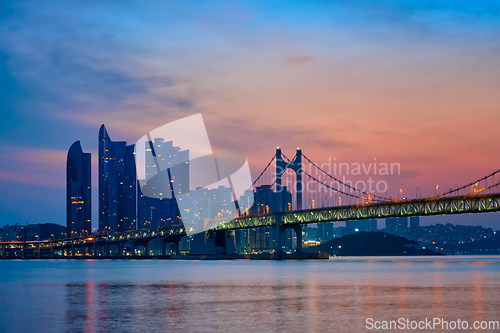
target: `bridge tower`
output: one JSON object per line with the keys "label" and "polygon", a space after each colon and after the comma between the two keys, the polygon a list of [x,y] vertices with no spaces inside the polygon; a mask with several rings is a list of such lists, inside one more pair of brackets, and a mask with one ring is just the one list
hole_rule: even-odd
{"label": "bridge tower", "polygon": [[[302,176],[302,153],[300,148],[297,148],[295,157],[288,163],[283,160],[281,149],[278,147],[276,150],[276,179],[277,205],[278,213],[279,213],[283,211],[283,198],[281,194],[283,192],[282,179],[282,174],[289,168],[296,172],[296,184],[295,195],[297,207],[297,210],[302,210],[302,193],[303,189]],[[276,223],[276,254],[281,257],[282,251],[282,239],[283,233],[286,228],[284,228],[281,222],[281,216],[278,214]],[[296,233],[297,237],[297,252],[301,252],[302,248],[302,228],[300,224],[295,226],[291,227]]]}

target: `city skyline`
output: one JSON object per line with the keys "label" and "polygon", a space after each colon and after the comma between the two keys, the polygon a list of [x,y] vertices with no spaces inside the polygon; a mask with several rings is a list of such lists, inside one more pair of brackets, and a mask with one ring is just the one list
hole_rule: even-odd
{"label": "city skyline", "polygon": [[357,332],[367,330],[418,331],[500,331],[500,20],[500,0],[357,0],[274,0],[153,0],[0,0],[0,146],[3,152],[0,169],[0,332],[143,332]]}
{"label": "city skyline", "polygon": [[[454,2],[436,4],[431,10],[418,2],[395,3],[383,1],[375,12],[371,6],[355,7],[348,4],[293,3],[284,8],[262,3],[234,5],[230,11],[199,5],[187,12],[185,5],[166,4],[138,9],[134,4],[115,4],[105,8],[97,3],[2,3],[2,80],[7,88],[2,93],[2,127],[0,143],[9,158],[2,159],[0,169],[2,198],[0,224],[53,223],[65,224],[65,181],[64,172],[67,148],[79,138],[85,151],[94,154],[92,169],[93,189],[97,188],[97,147],[94,129],[104,122],[117,138],[131,142],[161,123],[166,123],[181,117],[202,112],[213,147],[240,151],[247,155],[254,178],[278,145],[289,155],[299,146],[316,161],[335,160],[348,163],[369,163],[374,161],[401,164],[401,176],[386,178],[393,198],[401,188],[407,197],[433,195],[436,184],[445,190],[473,181],[500,168],[496,140],[498,122],[499,46],[497,9],[489,1],[470,4]],[[425,218],[420,222],[495,225],[499,220],[499,213],[473,216]],[[31,211],[21,208],[25,199],[33,202]],[[92,207],[97,207],[98,192],[94,190]],[[93,227],[98,219],[94,210]]]}

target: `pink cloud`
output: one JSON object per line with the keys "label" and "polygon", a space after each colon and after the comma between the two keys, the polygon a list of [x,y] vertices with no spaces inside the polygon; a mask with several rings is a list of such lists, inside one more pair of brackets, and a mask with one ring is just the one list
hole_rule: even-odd
{"label": "pink cloud", "polygon": [[65,175],[60,180],[60,175],[56,174],[49,174],[42,172],[36,174],[29,171],[31,170],[20,171],[4,170],[0,170],[0,180],[20,183],[32,185],[37,185],[55,187],[64,187],[65,181]]}
{"label": "pink cloud", "polygon": [[65,187],[65,181],[66,151],[53,149],[38,148],[14,146],[5,145],[3,148],[4,156],[0,172],[0,180],[26,184],[39,185],[54,187]]}
{"label": "pink cloud", "polygon": [[312,55],[303,55],[305,56],[300,56],[292,57],[287,59],[287,63],[290,65],[297,66],[305,64],[314,60],[315,60],[316,56]]}

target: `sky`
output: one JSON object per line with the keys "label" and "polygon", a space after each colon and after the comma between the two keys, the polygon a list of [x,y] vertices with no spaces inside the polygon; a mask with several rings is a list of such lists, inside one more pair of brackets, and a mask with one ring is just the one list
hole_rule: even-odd
{"label": "sky", "polygon": [[[100,125],[104,122],[112,140],[134,142],[154,128],[190,115],[202,113],[213,149],[240,151],[246,155],[254,177],[264,168],[278,146],[290,157],[298,146],[312,161],[323,162],[369,163],[375,161],[401,164],[401,174],[387,178],[389,196],[396,197],[399,188],[414,194],[418,186],[423,196],[433,195],[437,184],[444,189],[466,184],[500,169],[499,125],[500,119],[500,1],[131,1],[4,1],[0,1],[0,146],[3,152],[0,162],[0,225],[19,223],[65,223],[65,170],[67,150],[75,140],[81,140],[83,151],[93,153],[93,226],[97,226],[97,136]],[[423,223],[446,223],[477,224],[500,229],[500,213],[424,218]]]}

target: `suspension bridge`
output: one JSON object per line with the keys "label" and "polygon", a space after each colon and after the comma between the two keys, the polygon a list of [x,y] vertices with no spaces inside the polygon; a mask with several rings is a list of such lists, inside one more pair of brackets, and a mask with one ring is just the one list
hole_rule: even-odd
{"label": "suspension bridge", "polygon": [[[336,177],[303,154],[301,150],[297,149],[294,157],[290,159],[277,147],[275,154],[265,168],[253,183],[251,189],[262,188],[256,192],[254,206],[233,219],[226,222],[209,225],[206,238],[213,248],[222,248],[222,253],[235,252],[228,244],[232,243],[232,230],[268,227],[275,228],[275,254],[278,259],[282,253],[282,237],[285,230],[289,228],[293,229],[297,236],[297,252],[301,253],[302,235],[302,226],[313,223],[336,222],[356,220],[381,219],[397,217],[487,213],[500,211],[500,169],[474,181],[442,193],[435,192],[433,196],[411,199],[404,198],[393,199],[382,193],[375,194],[357,186],[351,182]],[[179,240],[190,232],[196,230],[196,226],[178,225],[155,229],[143,230],[54,241],[10,242],[0,243],[0,257],[6,258],[13,252],[32,253],[34,257],[42,258],[44,253],[50,258],[54,257],[54,253],[68,253],[68,257],[75,257],[75,250],[80,248],[82,257],[110,257],[110,246],[114,246],[120,257],[124,242],[130,242],[134,247],[143,246],[147,255],[149,241],[160,238],[163,242],[162,255],[167,256],[165,244],[170,243],[173,254],[179,256]],[[260,200],[270,193],[274,193],[274,204]],[[295,200],[286,200],[286,195],[280,194],[288,194],[289,199],[292,195]]]}

